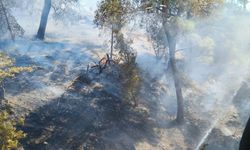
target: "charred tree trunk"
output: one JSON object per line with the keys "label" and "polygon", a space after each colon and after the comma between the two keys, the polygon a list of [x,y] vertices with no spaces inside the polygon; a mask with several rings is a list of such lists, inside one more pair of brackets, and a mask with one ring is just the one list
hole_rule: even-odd
{"label": "charred tree trunk", "polygon": [[176,120],[179,124],[180,123],[184,122],[184,99],[182,93],[181,81],[179,72],[178,71],[176,61],[175,55],[176,45],[176,37],[172,35],[168,32],[166,30],[167,41],[168,39],[169,53],[169,64],[171,68],[174,81],[175,88],[176,92],[177,102],[177,113]]}
{"label": "charred tree trunk", "polygon": [[37,34],[37,36],[36,37],[41,40],[43,40],[45,35],[46,28],[49,14],[51,7],[51,0],[44,0],[44,6],[41,17],[40,24]]}

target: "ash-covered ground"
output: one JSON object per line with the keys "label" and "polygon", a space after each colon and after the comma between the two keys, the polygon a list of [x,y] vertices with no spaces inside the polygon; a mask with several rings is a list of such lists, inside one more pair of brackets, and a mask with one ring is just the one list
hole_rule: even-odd
{"label": "ash-covered ground", "polygon": [[[9,55],[14,57],[16,61],[16,65],[23,66],[34,66],[33,72],[20,74],[15,79],[7,80],[5,82],[7,98],[16,115],[26,115],[25,125],[21,128],[27,133],[27,137],[21,141],[25,149],[106,149],[125,149],[129,150],[134,149],[148,150],[152,149],[167,150],[195,149],[200,143],[200,148],[209,149],[237,149],[247,118],[250,114],[246,112],[249,107],[249,83],[247,82],[236,84],[240,87],[235,87],[229,93],[225,92],[224,99],[233,102],[214,109],[215,112],[204,111],[204,105],[201,100],[199,103],[196,99],[200,99],[205,96],[186,89],[185,96],[186,116],[184,125],[177,125],[174,120],[175,116],[176,103],[173,97],[167,96],[166,92],[171,94],[171,87],[164,82],[168,77],[155,78],[149,70],[141,67],[142,83],[142,88],[140,89],[139,104],[137,107],[133,107],[125,102],[121,95],[122,90],[120,78],[115,74],[111,68],[106,69],[101,75],[92,72],[86,73],[88,64],[99,60],[98,55],[103,56],[100,45],[65,43],[31,41],[27,47],[23,47],[22,41],[16,41],[15,50],[9,51]],[[11,44],[5,44],[6,49],[14,46]],[[138,56],[143,57],[144,53]],[[152,61],[148,61],[150,66]],[[145,65],[144,61],[141,65]]]}

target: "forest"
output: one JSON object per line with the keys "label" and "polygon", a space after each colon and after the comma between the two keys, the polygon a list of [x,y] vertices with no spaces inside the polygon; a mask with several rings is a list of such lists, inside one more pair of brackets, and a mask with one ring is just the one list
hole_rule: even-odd
{"label": "forest", "polygon": [[250,150],[250,0],[245,0],[73,0],[0,0],[0,150]]}

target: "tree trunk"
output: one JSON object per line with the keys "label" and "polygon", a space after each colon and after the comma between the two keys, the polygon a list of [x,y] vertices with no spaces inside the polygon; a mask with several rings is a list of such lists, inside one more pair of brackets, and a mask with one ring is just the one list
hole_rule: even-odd
{"label": "tree trunk", "polygon": [[180,123],[184,122],[184,99],[182,93],[181,82],[180,75],[177,68],[175,55],[176,45],[176,37],[172,35],[168,32],[166,32],[167,39],[168,41],[169,51],[170,61],[169,59],[169,64],[171,68],[173,76],[176,93],[177,101],[177,115],[176,120],[179,124]]}
{"label": "tree trunk", "polygon": [[49,14],[51,7],[51,0],[44,0],[44,6],[41,17],[40,24],[37,34],[37,36],[36,37],[41,40],[43,40],[45,35],[45,32],[47,24]]}
{"label": "tree trunk", "polygon": [[[162,11],[162,18],[163,20],[162,25],[168,42],[169,52],[169,61],[167,65],[169,65],[171,68],[174,81],[175,88],[177,101],[177,112],[176,119],[177,123],[181,123],[180,124],[184,122],[184,99],[182,93],[181,81],[179,72],[178,72],[175,55],[176,47],[176,39],[178,31],[176,31],[176,26],[175,28],[174,23],[168,20],[169,8],[167,7],[170,7],[169,2],[170,1],[162,1],[162,5],[164,5],[165,6]],[[180,14],[180,10],[178,10],[178,15],[182,15]],[[171,31],[173,32],[170,32]]]}
{"label": "tree trunk", "polygon": [[5,17],[9,32],[10,32],[10,35],[13,42],[15,38],[15,37],[12,31],[11,27],[7,14],[6,8],[5,8],[2,0],[0,0],[2,9]]}
{"label": "tree trunk", "polygon": [[243,8],[245,12],[246,10],[247,0],[243,0]]}

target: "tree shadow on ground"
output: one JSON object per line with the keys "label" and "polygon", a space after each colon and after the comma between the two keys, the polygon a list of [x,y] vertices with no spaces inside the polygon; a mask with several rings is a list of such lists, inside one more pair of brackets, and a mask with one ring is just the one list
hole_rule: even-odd
{"label": "tree shadow on ground", "polygon": [[25,149],[64,149],[102,149],[100,150],[119,149],[131,150],[135,149],[138,142],[146,142],[152,145],[157,145],[158,138],[154,130],[155,125],[154,121],[149,118],[146,112],[138,108],[134,108],[127,104],[118,96],[109,91],[105,90],[105,86],[93,86],[97,84],[91,84],[86,82],[81,84],[81,88],[75,88],[67,90],[61,97],[50,101],[50,103],[34,111],[26,117],[26,123],[23,129],[27,134],[27,136],[22,142]]}

